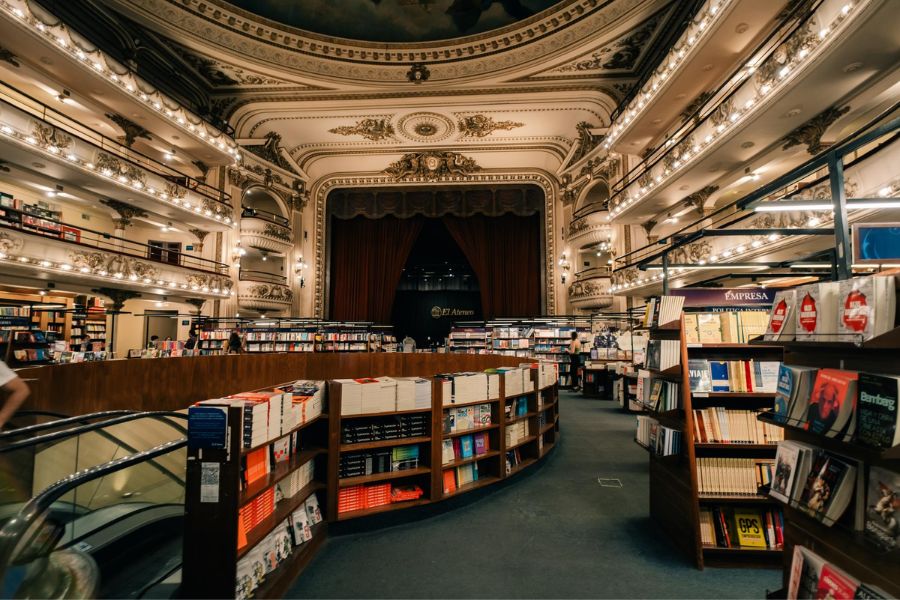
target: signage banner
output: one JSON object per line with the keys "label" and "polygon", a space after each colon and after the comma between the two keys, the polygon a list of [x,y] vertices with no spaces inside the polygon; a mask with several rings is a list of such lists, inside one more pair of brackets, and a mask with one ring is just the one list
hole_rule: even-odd
{"label": "signage banner", "polygon": [[764,288],[744,287],[746,288],[692,288],[670,289],[669,296],[683,296],[685,299],[684,308],[738,307],[769,307],[774,302],[775,290]]}

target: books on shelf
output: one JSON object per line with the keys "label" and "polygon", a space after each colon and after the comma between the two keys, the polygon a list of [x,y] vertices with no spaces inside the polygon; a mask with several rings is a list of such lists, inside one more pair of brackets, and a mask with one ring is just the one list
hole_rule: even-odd
{"label": "books on shelf", "polygon": [[648,344],[646,367],[649,369],[664,371],[680,364],[681,356],[681,346],[679,340],[650,340]]}
{"label": "books on shelf", "polygon": [[723,457],[697,457],[696,462],[698,478],[698,490],[701,495],[735,495],[758,496],[760,487],[771,485],[775,466],[775,461],[771,459]]}
{"label": "books on shelf", "polygon": [[708,547],[760,549],[778,549],[784,546],[784,523],[781,511],[776,509],[757,510],[748,508],[700,507],[700,534],[702,546]]}
{"label": "books on shelf", "polygon": [[751,339],[764,333],[768,323],[767,313],[761,311],[743,310],[737,311],[686,313],[684,319],[685,329],[684,333],[686,344],[696,344],[745,343]]}
{"label": "books on shelf", "polygon": [[900,513],[900,475],[896,472],[875,466],[869,466],[867,493],[865,504],[865,513],[864,530],[867,537],[886,550],[893,550],[900,546],[900,524],[898,520]]}
{"label": "books on shelf", "polygon": [[442,464],[446,465],[455,461],[476,457],[485,454],[491,448],[487,431],[472,434],[443,440],[442,445]]}
{"label": "books on shelf", "polygon": [[474,402],[488,398],[488,375],[484,373],[467,372],[463,373],[440,374],[435,376],[442,390],[442,402],[444,406]]}
{"label": "books on shelf", "polygon": [[862,599],[873,600],[890,598],[892,596],[875,586],[858,580],[804,546],[798,544],[794,546],[786,596],[788,600],[809,599]]}
{"label": "books on shelf", "polygon": [[377,378],[339,379],[331,381],[340,392],[342,416],[386,412],[392,412],[397,410],[397,381],[387,377]]}
{"label": "books on shelf", "polygon": [[661,425],[657,420],[647,415],[637,415],[636,419],[637,423],[635,438],[638,443],[645,447],[652,453],[661,456],[677,455],[681,453],[682,436],[681,431]]}
{"label": "books on shelf", "polygon": [[807,429],[814,433],[848,441],[852,438],[855,428],[855,411],[858,373],[833,369],[821,369],[817,372],[807,411]]}
{"label": "books on shelf", "polygon": [[460,431],[465,431],[488,426],[492,424],[492,407],[490,403],[445,409],[443,416],[443,434],[450,434]]}
{"label": "books on shelf", "polygon": [[777,291],[773,300],[773,304],[769,316],[766,331],[763,338],[768,341],[789,340],[793,340],[795,335],[796,325],[795,311],[796,307],[796,291],[792,289],[790,290],[781,290]]}
{"label": "books on shelf", "polygon": [[693,410],[693,422],[695,443],[771,444],[775,444],[783,439],[783,429],[774,425],[757,420],[758,411],[746,410],[732,410],[719,406]]}
{"label": "books on shelf", "polygon": [[529,420],[523,420],[513,423],[507,424],[505,430],[507,447],[517,445],[531,435],[529,424]]}
{"label": "books on shelf", "polygon": [[[862,485],[857,486],[858,471],[861,479],[861,472],[856,462],[813,446],[794,441],[780,442],[776,458],[775,474],[769,494],[783,502],[791,504],[827,525],[831,525],[843,515],[855,493],[861,495],[857,507],[862,505]],[[854,526],[862,527],[862,516],[858,509]]]}
{"label": "books on shelf", "polygon": [[818,369],[815,368],[781,364],[778,370],[778,379],[773,410],[773,416],[776,422],[797,424],[805,422],[808,403],[813,387]]}
{"label": "books on shelf", "polygon": [[648,404],[654,411],[663,412],[677,409],[681,407],[680,391],[680,387],[678,383],[656,378],[651,380]]}
{"label": "books on shelf", "polygon": [[739,360],[719,361],[700,359],[689,359],[688,366],[691,392],[774,393],[777,389],[780,362],[775,361]]}
{"label": "books on shelf", "polygon": [[478,462],[472,462],[453,468],[443,470],[443,479],[444,485],[443,490],[445,494],[450,493],[465,485],[478,481],[479,475]]}
{"label": "books on shelf", "polygon": [[391,415],[349,420],[341,422],[341,443],[346,444],[365,443],[389,440],[431,436],[431,416],[426,413],[413,413],[409,414]]}
{"label": "books on shelf", "polygon": [[860,373],[857,385],[858,392],[856,433],[858,442],[865,446],[882,449],[889,448],[900,444],[900,427],[898,423],[898,401],[900,397],[900,378],[892,376]]}
{"label": "books on shelf", "polygon": [[396,410],[401,411],[410,410],[429,409],[432,404],[432,388],[430,380],[419,377],[399,377],[395,379],[397,387],[397,391]]}
{"label": "books on shelf", "polygon": [[837,341],[835,334],[837,330],[837,304],[839,292],[839,284],[835,282],[821,282],[798,287],[796,293],[797,308],[796,313],[796,341]]}
{"label": "books on shelf", "polygon": [[425,492],[417,485],[399,485],[395,486],[391,483],[359,485],[341,488],[338,492],[338,514],[359,510],[375,508],[397,502],[403,502],[420,498]]}

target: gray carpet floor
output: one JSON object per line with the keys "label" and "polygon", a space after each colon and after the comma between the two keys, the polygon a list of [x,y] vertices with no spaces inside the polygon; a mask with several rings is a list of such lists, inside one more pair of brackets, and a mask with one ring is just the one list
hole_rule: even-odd
{"label": "gray carpet floor", "polygon": [[[780,571],[756,569],[695,569],[677,554],[648,517],[647,453],[633,443],[634,417],[623,413],[611,403],[562,391],[560,409],[561,441],[545,462],[504,483],[497,489],[485,488],[479,497],[441,511],[420,513],[415,521],[332,536],[286,595],[290,598],[765,598],[765,591],[780,588]],[[622,488],[601,487],[597,477],[620,479]]]}

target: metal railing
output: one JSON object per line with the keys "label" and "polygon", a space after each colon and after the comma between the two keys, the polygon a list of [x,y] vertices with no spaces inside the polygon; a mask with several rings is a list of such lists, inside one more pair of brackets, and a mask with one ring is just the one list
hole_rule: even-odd
{"label": "metal railing", "polygon": [[227,193],[177,170],[169,165],[158,161],[101,134],[89,127],[57,111],[31,96],[0,81],[0,102],[25,112],[33,117],[76,137],[100,150],[114,154],[123,160],[148,171],[173,183],[199,194],[208,199],[231,209],[231,196]]}
{"label": "metal railing", "polygon": [[260,209],[246,206],[242,206],[241,218],[253,218],[262,220],[276,224],[286,228],[290,228],[290,220],[281,215]]}
{"label": "metal railing", "polygon": [[579,271],[575,273],[575,279],[573,283],[596,277],[604,277],[606,278],[611,277],[612,271],[611,267],[605,266],[600,266],[598,267],[592,267]]}
{"label": "metal railing", "polygon": [[[145,259],[164,264],[221,275],[228,274],[228,265],[223,263],[164,248],[154,245],[141,243],[109,234],[56,220],[37,216],[16,209],[2,208],[2,211],[18,213],[21,217],[19,222],[11,221],[8,216],[0,217],[0,229],[10,229],[43,238],[55,240],[76,246],[101,250],[135,258]],[[163,255],[170,257],[174,256],[176,260],[162,260]],[[31,223],[23,223],[21,219],[31,219]],[[59,227],[49,227],[48,224]]]}
{"label": "metal railing", "polygon": [[261,271],[241,269],[239,280],[242,281],[249,281],[254,282],[276,284],[284,286],[287,285],[287,280],[285,276]]}

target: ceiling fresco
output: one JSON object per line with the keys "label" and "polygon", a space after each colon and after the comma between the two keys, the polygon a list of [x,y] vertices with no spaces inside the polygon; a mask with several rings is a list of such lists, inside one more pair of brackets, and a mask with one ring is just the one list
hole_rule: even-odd
{"label": "ceiling fresco", "polygon": [[324,35],[363,41],[412,43],[443,40],[481,33],[509,25],[560,3],[559,0],[296,0],[230,0],[233,5],[268,19],[307,31]]}

